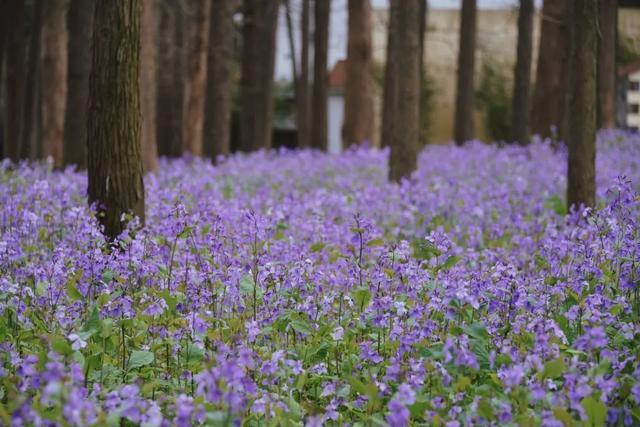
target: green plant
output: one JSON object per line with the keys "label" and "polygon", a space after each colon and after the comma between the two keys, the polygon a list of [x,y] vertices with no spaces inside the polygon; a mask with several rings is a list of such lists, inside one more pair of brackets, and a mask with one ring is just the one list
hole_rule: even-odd
{"label": "green plant", "polygon": [[503,71],[494,63],[488,61],[484,61],[482,67],[480,81],[475,94],[475,100],[479,109],[483,111],[485,127],[489,137],[494,140],[499,141],[508,141],[510,134],[511,100],[511,95],[508,83],[508,79]]}

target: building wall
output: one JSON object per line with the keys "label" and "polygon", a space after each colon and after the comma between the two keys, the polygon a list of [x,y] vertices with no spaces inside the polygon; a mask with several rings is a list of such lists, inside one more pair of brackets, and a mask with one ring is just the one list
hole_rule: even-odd
{"label": "building wall", "polygon": [[637,110],[640,108],[640,90],[633,88],[633,83],[636,82],[640,85],[640,70],[633,73],[629,74],[627,88],[628,88],[627,95],[627,103],[628,109],[626,121],[628,127],[633,128],[636,130],[640,129],[640,111]]}

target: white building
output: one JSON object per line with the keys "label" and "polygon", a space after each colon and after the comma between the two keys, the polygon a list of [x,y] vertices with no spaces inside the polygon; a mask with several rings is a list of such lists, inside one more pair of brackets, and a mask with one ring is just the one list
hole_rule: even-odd
{"label": "white building", "polygon": [[636,131],[640,130],[640,61],[637,61],[620,68],[618,73],[619,81],[618,89],[619,99],[618,109],[621,113],[618,117],[619,122],[618,125]]}

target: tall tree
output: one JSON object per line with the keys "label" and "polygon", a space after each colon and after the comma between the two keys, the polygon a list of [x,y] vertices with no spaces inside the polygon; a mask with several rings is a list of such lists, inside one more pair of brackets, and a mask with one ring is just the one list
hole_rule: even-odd
{"label": "tall tree", "polygon": [[43,2],[43,39],[42,92],[42,133],[43,155],[47,157],[52,156],[54,167],[59,168],[63,166],[64,131],[64,116],[66,108],[67,80],[67,44],[66,21],[66,0],[48,0]]}
{"label": "tall tree", "polygon": [[155,9],[153,0],[141,0],[141,5],[142,9],[140,21],[140,98],[142,118],[141,131],[141,141],[144,171],[148,172],[157,169],[157,153],[158,155],[156,136],[156,71],[156,62],[155,27]]}
{"label": "tall tree", "polygon": [[19,158],[35,160],[43,157],[42,136],[42,101],[41,96],[42,80],[42,53],[43,1],[33,1],[31,9],[29,31],[29,40],[27,50],[24,81],[25,81],[23,105],[23,112],[21,120],[21,136]]}
{"label": "tall tree", "polygon": [[371,8],[369,0],[348,0],[348,20],[347,51],[345,91],[344,97],[345,101],[344,120],[342,131],[343,145],[347,146],[372,140],[373,122],[372,42],[371,25]]}
{"label": "tall tree", "polygon": [[172,157],[182,156],[182,119],[183,115],[184,71],[182,8],[182,1],[174,1],[156,1],[157,11],[156,35],[157,39],[157,69],[156,80],[157,86],[156,131],[158,151],[160,155]]}
{"label": "tall tree", "polygon": [[201,156],[203,152],[203,136],[204,114],[207,67],[207,49],[209,34],[209,16],[211,8],[210,0],[185,0],[186,19],[188,23],[185,27],[186,33],[186,83],[184,95],[184,110],[182,138],[185,150],[196,156]]}
{"label": "tall tree", "polygon": [[398,12],[400,0],[390,0],[388,11],[388,22],[386,56],[384,79],[382,114],[381,141],[382,146],[389,146],[393,138],[396,121],[398,96],[397,85],[399,77],[397,73],[398,62],[397,60],[399,40],[397,36],[399,31],[398,22]]}
{"label": "tall tree", "polygon": [[598,127],[603,128],[614,128],[616,123],[615,118],[616,114],[615,109],[615,105],[616,67],[615,58],[617,35],[617,0],[599,0],[599,31],[597,81],[597,93],[598,97],[597,108],[597,113]]}
{"label": "tall tree", "polygon": [[311,147],[320,150],[326,151],[328,147],[327,127],[328,123],[327,118],[328,78],[327,66],[330,10],[331,6],[331,0],[315,0],[314,11],[314,64],[312,96],[312,110],[311,133],[310,137],[311,141]]}
{"label": "tall tree", "polygon": [[24,76],[25,72],[26,42],[26,9],[24,0],[6,0],[6,7],[3,16],[6,12],[6,22],[10,23],[13,30],[8,32],[5,51],[5,89],[4,93],[6,100],[4,121],[5,125],[4,151],[3,156],[17,162],[20,157],[20,145],[22,138],[22,118],[24,106],[25,82]]}
{"label": "tall tree", "polygon": [[551,131],[552,127],[557,127],[560,138],[564,138],[565,130],[564,131],[568,78],[568,63],[570,48],[570,39],[569,16],[571,4],[569,0],[544,0],[542,14],[535,85],[532,103],[530,126],[532,133],[547,137],[552,135]]}
{"label": "tall tree", "polygon": [[75,164],[82,169],[86,168],[87,162],[86,129],[87,106],[89,86],[89,78],[91,66],[91,51],[93,16],[95,4],[95,0],[70,0],[67,17],[68,37],[68,71],[67,94],[64,136],[65,140],[64,147],[64,164]]}
{"label": "tall tree", "polygon": [[572,15],[572,42],[570,64],[569,108],[571,113],[569,117],[568,151],[568,177],[567,202],[569,207],[576,205],[595,206],[595,179],[596,133],[596,96],[598,29],[598,0],[575,0]]}
{"label": "tall tree", "polygon": [[88,191],[90,203],[95,203],[99,213],[98,218],[104,228],[105,235],[110,239],[115,239],[125,227],[121,220],[122,214],[131,213],[137,216],[144,222],[144,189],[140,139],[139,64],[140,36],[140,0],[100,0],[95,5],[92,58],[92,69],[90,77],[89,105],[87,135],[88,151]]}
{"label": "tall tree", "polygon": [[397,54],[393,56],[398,63],[397,70],[397,110],[396,121],[391,139],[391,145],[389,176],[391,180],[398,181],[409,176],[415,170],[418,151],[419,136],[420,92],[420,21],[419,17],[420,9],[419,0],[403,0],[398,2],[397,9]]}
{"label": "tall tree", "polygon": [[243,0],[243,33],[241,91],[240,98],[240,150],[247,152],[271,147],[272,131],[273,102],[272,98],[277,24],[278,20],[279,2],[275,1],[251,0]]}
{"label": "tall tree", "polygon": [[297,102],[297,119],[299,146],[306,148],[310,146],[310,137],[309,133],[310,119],[309,75],[309,38],[310,32],[309,28],[310,18],[310,0],[302,0],[302,9],[300,17],[301,25],[300,71],[299,86],[299,94]]}
{"label": "tall tree", "polygon": [[234,35],[235,31],[233,18],[239,4],[238,0],[212,0],[211,19],[208,50],[206,111],[205,118],[204,141],[204,154],[215,161],[219,155],[228,155],[230,151],[232,98],[232,76],[234,56]]}
{"label": "tall tree", "polygon": [[511,130],[512,140],[524,145],[529,143],[529,129],[528,125],[530,102],[531,71],[534,5],[533,0],[520,0],[518,23],[517,58],[514,73],[514,91],[512,99],[512,119]]}
{"label": "tall tree", "polygon": [[474,84],[475,53],[476,39],[476,17],[477,11],[476,0],[462,0],[461,19],[460,23],[459,42],[456,99],[454,127],[454,139],[456,144],[460,145],[474,137],[473,106]]}

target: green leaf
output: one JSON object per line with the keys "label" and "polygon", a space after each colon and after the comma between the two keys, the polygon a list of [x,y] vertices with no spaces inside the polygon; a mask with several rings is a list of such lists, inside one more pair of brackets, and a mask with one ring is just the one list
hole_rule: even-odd
{"label": "green leaf", "polygon": [[456,256],[449,256],[442,265],[438,266],[437,270],[448,270],[460,261],[460,257]]}
{"label": "green leaf", "polygon": [[147,351],[139,351],[137,350],[132,352],[129,358],[128,365],[128,370],[134,369],[151,364],[154,360],[154,353]]}
{"label": "green leaf", "polygon": [[310,246],[310,251],[313,252],[318,252],[322,250],[325,246],[326,245],[322,242],[316,242]]}
{"label": "green leaf", "polygon": [[297,319],[290,322],[290,326],[297,332],[306,334],[307,335],[313,335],[314,331],[311,326],[308,322],[300,319]]}
{"label": "green leaf", "polygon": [[93,306],[93,307],[85,324],[83,327],[83,331],[90,332],[94,332],[98,331],[101,327],[100,322],[99,310],[98,310],[97,306]]}
{"label": "green leaf", "polygon": [[566,366],[564,360],[561,358],[559,358],[545,363],[544,368],[542,374],[542,378],[552,378],[552,379],[560,377],[566,370]]}
{"label": "green leaf", "polygon": [[[253,297],[254,287],[254,282],[253,278],[250,274],[246,274],[246,275],[242,277],[239,284],[240,292],[242,295],[249,296]],[[262,298],[264,293],[260,287],[258,286],[256,290],[256,294],[258,299]]]}
{"label": "green leaf", "polygon": [[559,420],[563,423],[565,427],[572,427],[575,425],[575,421],[572,416],[568,413],[566,409],[559,407],[554,407],[552,410],[554,417]]}
{"label": "green leaf", "polygon": [[80,293],[75,285],[75,280],[71,280],[67,283],[66,288],[67,294],[71,301],[75,301],[79,300],[83,298],[83,295]]}
{"label": "green leaf", "polygon": [[584,398],[581,402],[582,406],[584,409],[588,419],[587,425],[591,427],[603,427],[605,424],[607,412],[607,408],[605,404],[599,400],[596,399],[592,396]]}
{"label": "green leaf", "polygon": [[61,336],[57,336],[53,335],[55,336],[51,336],[51,343],[53,350],[60,354],[67,356],[72,354],[72,350],[71,346],[67,340],[67,339]]}
{"label": "green leaf", "polygon": [[364,287],[356,289],[353,293],[353,298],[355,303],[359,310],[363,311],[368,305],[371,299],[371,293],[369,289]]}
{"label": "green leaf", "polygon": [[462,328],[465,333],[469,336],[476,339],[484,341],[488,340],[489,336],[485,326],[482,322],[477,322],[470,325],[466,325]]}

